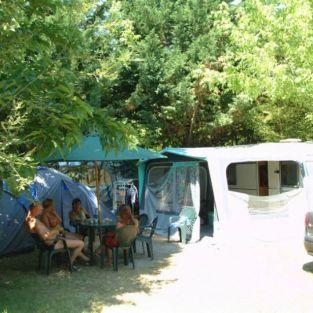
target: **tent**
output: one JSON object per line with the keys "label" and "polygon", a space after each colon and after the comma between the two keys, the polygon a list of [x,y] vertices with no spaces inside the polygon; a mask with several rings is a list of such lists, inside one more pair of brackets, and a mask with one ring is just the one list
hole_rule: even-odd
{"label": "tent", "polygon": [[44,162],[54,162],[59,161],[74,162],[78,161],[79,162],[85,161],[90,162],[94,162],[94,164],[96,175],[96,189],[97,203],[100,203],[97,207],[99,219],[100,224],[103,217],[104,217],[101,210],[100,187],[100,175],[98,161],[102,162],[113,161],[140,160],[147,160],[155,158],[162,158],[163,156],[159,154],[149,150],[138,147],[133,149],[127,149],[123,147],[116,151],[114,150],[106,151],[103,147],[99,135],[95,134],[93,135],[84,136],[80,144],[74,146],[71,150],[66,149],[62,152],[58,151],[53,155],[47,158]]}
{"label": "tent", "polygon": [[[157,159],[140,163],[140,175],[144,177],[140,190],[141,214],[147,214],[150,221],[156,216],[158,216],[158,221],[157,232],[161,235],[167,234],[169,224],[177,220],[183,206],[192,206],[199,214],[200,208],[200,191],[200,174],[201,170],[200,163],[196,160],[185,161],[171,158],[166,159]],[[194,227],[191,241],[198,241],[200,234],[200,223],[198,218]],[[171,229],[176,232],[175,228]]]}
{"label": "tent", "polygon": [[[203,166],[207,171],[207,181],[211,189],[208,198],[213,203],[214,217],[214,236],[221,239],[225,239],[238,236],[239,239],[248,235],[256,236],[268,234],[268,240],[270,236],[274,238],[293,235],[301,237],[303,233],[303,223],[305,211],[313,208],[313,143],[307,142],[280,142],[228,147],[208,148],[167,148],[161,152],[167,157],[172,169],[180,163],[196,162],[199,167]],[[299,181],[299,186],[281,194],[266,195],[262,197],[229,190],[227,175],[228,165],[235,163],[265,162],[264,161],[272,162],[283,161],[292,161],[298,163]],[[173,186],[178,183],[173,178],[171,183],[167,184],[167,177],[169,169],[163,168],[160,159],[141,163],[141,174],[145,179],[140,191],[142,213],[148,213],[151,218],[158,214],[164,222],[160,224],[165,231],[168,224],[164,220],[163,215],[178,215],[174,211],[159,213],[157,206],[161,203],[169,203],[168,198],[180,205],[175,198],[177,194],[177,187]],[[201,189],[201,177],[199,177],[200,187],[191,187],[200,199],[192,202],[196,204],[201,203]],[[151,177],[158,188],[148,183]],[[279,177],[279,169],[272,172]],[[275,226],[270,224],[275,220]],[[271,169],[267,168],[270,175]],[[195,189],[200,188],[200,193]],[[199,238],[199,232],[195,238]],[[174,195],[169,193],[174,191]]]}
{"label": "tent", "polygon": [[66,149],[62,152],[58,151],[53,155],[47,158],[44,162],[67,161],[65,162],[86,161],[112,161],[135,160],[145,160],[164,157],[158,153],[154,152],[150,150],[138,147],[131,149],[122,148],[122,147],[118,150],[110,150],[106,151],[102,146],[101,141],[98,135],[89,135],[83,137],[82,141],[79,145],[75,145],[71,150]]}
{"label": "tent", "polygon": [[[97,213],[97,199],[93,191],[88,187],[82,184],[76,182],[66,175],[50,168],[44,167],[39,167],[36,175],[30,189],[31,189],[32,197],[41,201],[47,198],[50,198],[54,200],[55,206],[58,213],[61,217],[63,221],[64,227],[74,231],[74,230],[69,224],[69,213],[72,208],[72,200],[75,198],[80,198],[82,205],[92,216]],[[114,219],[114,215],[107,209],[103,207],[102,210],[104,218],[109,218]]]}
{"label": "tent", "polygon": [[33,248],[33,242],[24,225],[24,221],[26,217],[27,213],[27,209],[29,204],[26,198],[22,196],[18,197],[13,196],[9,191],[3,190],[0,195],[0,256],[8,254],[15,252],[20,252],[29,249]]}
{"label": "tent", "polygon": [[[16,253],[28,249],[33,248],[34,244],[25,227],[24,224],[30,202],[35,200],[42,201],[47,198],[53,199],[58,213],[61,217],[65,228],[75,231],[75,229],[69,225],[69,213],[72,208],[71,203],[74,198],[80,198],[82,202],[82,206],[92,215],[96,214],[97,206],[97,200],[93,191],[88,187],[82,184],[76,182],[67,176],[53,169],[38,166],[36,175],[32,183],[29,188],[29,195],[24,194],[17,197],[13,196],[8,190],[4,190],[0,195],[0,256],[12,253]],[[114,215],[108,210],[103,207],[103,213],[105,218],[115,219]]]}

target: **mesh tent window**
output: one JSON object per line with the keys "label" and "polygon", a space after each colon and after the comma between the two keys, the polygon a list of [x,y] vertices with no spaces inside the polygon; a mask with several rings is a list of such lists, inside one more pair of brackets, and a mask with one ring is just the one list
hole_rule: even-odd
{"label": "mesh tent window", "polygon": [[148,170],[148,177],[145,192],[145,206],[147,210],[151,210],[156,213],[174,215],[178,215],[183,206],[194,206],[198,210],[200,199],[199,166],[198,162],[177,162],[170,165],[156,165]]}

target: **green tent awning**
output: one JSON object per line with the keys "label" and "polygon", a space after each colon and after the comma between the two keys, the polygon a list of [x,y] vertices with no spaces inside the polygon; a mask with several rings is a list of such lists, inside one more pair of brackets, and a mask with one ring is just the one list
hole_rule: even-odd
{"label": "green tent awning", "polygon": [[113,150],[109,151],[105,151],[102,146],[100,139],[98,135],[90,135],[88,136],[84,136],[81,143],[78,145],[76,145],[69,151],[64,150],[63,153],[56,151],[56,153],[45,160],[45,162],[62,161],[70,162],[89,161],[113,161],[136,160],[147,160],[151,159],[164,158],[161,154],[145,149],[138,147],[132,150],[126,149],[122,149],[118,151]]}

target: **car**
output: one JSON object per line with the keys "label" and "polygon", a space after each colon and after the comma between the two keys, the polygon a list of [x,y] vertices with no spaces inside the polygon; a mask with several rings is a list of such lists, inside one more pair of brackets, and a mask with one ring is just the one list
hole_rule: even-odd
{"label": "car", "polygon": [[305,231],[304,242],[304,246],[308,254],[313,256],[313,212],[307,212],[305,218]]}

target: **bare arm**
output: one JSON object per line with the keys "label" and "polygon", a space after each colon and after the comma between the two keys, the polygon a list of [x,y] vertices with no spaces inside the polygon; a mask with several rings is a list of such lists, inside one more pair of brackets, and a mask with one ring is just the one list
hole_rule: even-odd
{"label": "bare arm", "polygon": [[130,214],[131,218],[132,221],[135,226],[138,227],[139,223],[137,219],[135,218],[134,217],[132,214]]}
{"label": "bare arm", "polygon": [[118,221],[116,225],[116,229],[119,229],[123,227],[124,226],[126,226],[124,224]]}
{"label": "bare arm", "polygon": [[57,219],[60,225],[61,223],[62,225],[62,219],[61,218],[55,210],[53,213]]}
{"label": "bare arm", "polygon": [[59,236],[59,231],[57,230],[50,230],[52,231],[48,231],[44,233],[42,237],[46,240],[47,239],[54,239],[58,234]]}
{"label": "bare arm", "polygon": [[82,209],[85,214],[86,218],[90,218],[91,217],[89,213],[83,208]]}
{"label": "bare arm", "polygon": [[35,225],[35,229],[36,233],[43,239],[46,240],[50,239],[54,239],[59,233],[59,231],[57,230],[49,230],[42,222],[37,220]]}
{"label": "bare arm", "polygon": [[139,225],[139,223],[137,219],[133,217],[132,216],[132,220],[135,226],[138,227]]}

